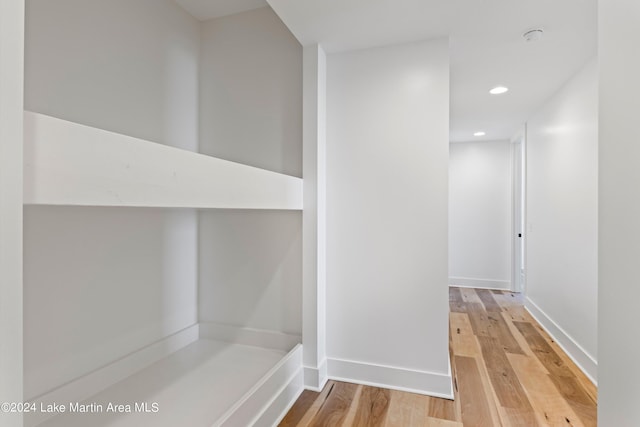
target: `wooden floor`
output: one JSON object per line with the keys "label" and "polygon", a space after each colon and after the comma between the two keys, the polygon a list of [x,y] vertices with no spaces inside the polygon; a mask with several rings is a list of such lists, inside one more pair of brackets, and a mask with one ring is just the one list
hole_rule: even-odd
{"label": "wooden floor", "polygon": [[595,387],[524,309],[519,295],[508,292],[458,288],[450,288],[450,350],[454,381],[455,401],[440,399],[409,393],[333,381],[329,381],[321,393],[304,391],[282,422],[281,426],[395,426],[402,427],[425,426],[451,427],[536,426],[596,426],[596,392]]}

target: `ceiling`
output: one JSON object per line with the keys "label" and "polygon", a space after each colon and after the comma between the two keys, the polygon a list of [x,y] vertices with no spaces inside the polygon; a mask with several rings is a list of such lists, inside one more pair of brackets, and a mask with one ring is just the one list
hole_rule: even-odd
{"label": "ceiling", "polygon": [[[333,0],[266,0],[303,45],[320,43],[328,53],[449,36],[451,61],[451,141],[510,139],[536,110],[591,58],[595,56],[597,43],[597,0]],[[229,10],[241,11],[264,5],[264,0],[175,0],[201,20],[229,14]],[[527,43],[521,36],[525,31],[534,28],[544,28],[544,36],[541,41]],[[493,97],[487,91],[497,85],[509,86],[509,93]],[[485,137],[473,137],[475,131],[486,131]]]}
{"label": "ceiling", "polygon": [[267,6],[266,0],[174,0],[193,16],[199,20],[203,21],[246,11],[262,7]]}

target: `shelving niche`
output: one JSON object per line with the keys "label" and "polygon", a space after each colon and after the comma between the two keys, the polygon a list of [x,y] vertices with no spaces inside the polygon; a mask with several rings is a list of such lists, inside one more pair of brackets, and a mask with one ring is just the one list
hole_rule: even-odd
{"label": "shelving niche", "polygon": [[[30,0],[26,2],[24,137],[24,400],[38,405],[38,411],[25,414],[24,427],[271,426],[281,418],[303,389],[302,332],[302,145],[302,46],[268,6],[203,22],[190,15],[174,0],[113,1],[109,0]],[[130,412],[108,412],[108,403],[131,405]],[[54,404],[67,406],[64,413],[40,411]],[[70,404],[78,402],[88,413],[71,413]],[[135,403],[151,411],[136,413]]]}
{"label": "shelving niche", "polygon": [[[174,426],[180,424],[197,427],[255,425],[272,425],[295,400],[303,388],[302,365],[302,349],[299,336],[201,322],[39,396],[24,396],[38,406],[38,411],[25,416],[25,427],[86,426]],[[276,209],[300,210],[302,206],[302,179],[202,155],[31,112],[25,112],[25,203],[32,205],[193,208]],[[131,413],[108,412],[109,404],[147,405],[148,412],[136,412],[135,406],[130,407]],[[80,402],[86,413],[69,413],[71,403]],[[54,413],[56,405],[65,405],[66,413]]]}

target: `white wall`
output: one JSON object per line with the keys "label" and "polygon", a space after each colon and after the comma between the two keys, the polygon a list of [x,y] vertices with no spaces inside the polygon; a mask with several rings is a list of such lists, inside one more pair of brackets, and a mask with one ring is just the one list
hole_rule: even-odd
{"label": "white wall", "polygon": [[301,335],[301,267],[302,226],[300,213],[293,211],[279,211],[215,210],[201,213],[199,255],[200,262],[199,313],[200,321],[221,323],[251,328],[279,331],[296,335]]}
{"label": "white wall", "polygon": [[269,6],[250,11],[207,21],[202,24],[202,41],[200,79],[201,92],[200,99],[200,151],[205,154],[262,168],[300,177],[302,173],[302,50],[299,43]]}
{"label": "white wall", "polygon": [[[387,385],[419,389],[424,392],[446,394],[451,391],[448,369],[448,322],[447,249],[449,72],[447,40],[438,40],[328,55],[327,61],[327,352],[329,359],[329,376],[348,377],[352,380],[383,382]],[[399,379],[399,369],[410,370],[409,376],[416,378],[427,372],[418,385]],[[361,368],[369,372],[358,377]]]}
{"label": "white wall", "polygon": [[638,274],[638,261],[640,257],[640,194],[637,184],[640,180],[640,147],[637,134],[638,112],[640,108],[640,59],[637,54],[640,38],[637,29],[640,24],[640,3],[634,0],[599,1],[599,136],[600,140],[599,209],[599,294],[598,353],[599,359],[598,424],[602,426],[634,427],[640,424],[638,405],[640,401],[640,342],[637,338],[637,326],[640,322]]}
{"label": "white wall", "polygon": [[540,109],[527,123],[527,234],[526,239],[527,275],[526,284],[527,306],[543,325],[592,378],[597,378],[598,258],[598,111],[597,64],[593,59]]}
{"label": "white wall", "polygon": [[27,251],[25,262],[25,388],[29,396],[44,391],[123,356],[125,350],[132,351],[194,323],[196,291],[195,286],[196,235],[192,211],[159,209],[66,207],[49,206],[25,209],[25,244]]}
{"label": "white wall", "polygon": [[[0,354],[0,402],[21,402],[23,397],[22,370],[23,366],[22,299],[23,266],[22,233],[23,224],[22,213],[22,181],[23,167],[22,163],[23,67],[24,2],[12,0],[0,0],[0,188],[0,340],[2,347]],[[0,415],[4,427],[22,426],[22,413],[8,414],[4,413]]]}
{"label": "white wall", "polygon": [[449,285],[510,289],[511,275],[511,233],[512,209],[511,146],[509,141],[491,141],[487,142],[462,142],[449,145]]}
{"label": "white wall", "polygon": [[[202,24],[200,83],[200,151],[206,154],[283,173],[302,176],[302,47],[271,9],[267,7],[207,21]],[[199,242],[199,320],[236,326],[271,330],[301,335],[302,259],[301,212],[266,211],[201,211],[199,215],[200,227]]]}
{"label": "white wall", "polygon": [[[197,217],[194,211],[156,211],[131,209],[28,207],[25,213],[25,396],[30,397],[96,368],[196,322],[196,277]],[[143,0],[132,2],[125,0],[28,0],[26,24],[25,108],[76,122],[195,151],[197,142],[199,23],[170,0]]]}
{"label": "white wall", "polygon": [[199,27],[198,22],[170,0],[142,0],[134,2],[123,0],[27,0],[27,31],[25,100],[27,109],[92,126],[193,151],[197,150],[197,112]]}

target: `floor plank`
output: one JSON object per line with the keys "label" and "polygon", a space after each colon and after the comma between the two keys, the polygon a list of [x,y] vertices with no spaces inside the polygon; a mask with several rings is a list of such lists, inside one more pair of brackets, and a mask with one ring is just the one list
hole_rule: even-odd
{"label": "floor plank", "polygon": [[539,426],[538,420],[532,408],[528,409],[506,408],[502,408],[503,424],[510,427],[534,427]]}
{"label": "floor plank", "polygon": [[496,302],[491,291],[484,289],[475,289],[476,294],[477,294],[485,308],[489,312],[501,312],[502,310],[501,306]]}
{"label": "floor plank", "polygon": [[519,354],[525,354],[511,332],[504,319],[501,312],[490,312],[487,317],[492,327],[490,328],[489,332],[490,336],[497,339],[499,344],[502,345],[504,351],[508,353]]}
{"label": "floor plank", "polygon": [[529,346],[526,340],[519,331],[514,324],[511,316],[508,312],[504,311],[502,314],[504,320],[512,335],[525,355],[532,358],[534,360],[539,360],[535,356],[532,350]]}
{"label": "floor plank", "polygon": [[[485,394],[488,400],[487,404],[491,413],[492,418],[494,421],[494,426],[498,427],[503,426],[507,426],[502,421],[504,417],[501,414],[501,407],[495,391],[491,383],[487,366],[482,357],[481,353],[476,359]],[[480,348],[479,343],[477,348]]]}
{"label": "floor plank", "polygon": [[362,391],[363,386],[358,385],[349,409],[346,416],[341,424],[345,426],[350,426],[354,425],[355,418],[358,410],[360,398]]}
{"label": "floor plank", "polygon": [[469,335],[473,335],[473,330],[467,313],[450,312],[450,325],[452,326],[452,330],[455,330],[456,334]]}
{"label": "floor plank", "polygon": [[462,356],[475,357],[480,356],[480,350],[471,325],[468,315],[465,313],[452,313],[450,315],[450,344],[452,349],[455,349],[455,353]]}
{"label": "floor plank", "polygon": [[[330,392],[332,392],[335,382],[329,380],[318,397],[313,403],[309,409],[305,414],[301,420],[298,425],[302,427],[309,426],[316,416],[318,412],[322,406],[325,402]],[[295,408],[298,403],[298,400],[295,405],[290,409],[295,411]]]}
{"label": "floor plank", "polygon": [[338,382],[335,382],[329,392],[325,401],[309,426],[336,426],[341,425],[347,414],[351,406],[356,390],[358,386],[354,384]]}
{"label": "floor plank", "polygon": [[539,364],[532,358],[520,355],[508,355],[509,360],[525,389],[534,408],[536,413],[540,414],[542,422],[551,426],[569,426],[580,427],[585,425],[580,420],[568,403],[559,392],[547,374],[546,370],[542,370]]}
{"label": "floor plank", "polygon": [[518,329],[527,342],[533,353],[542,363],[552,376],[565,377],[574,377],[573,373],[568,368],[563,361],[531,323],[525,322],[514,322],[515,327]]}
{"label": "floor plank", "polygon": [[426,427],[463,427],[463,423],[447,420],[443,420],[441,419],[428,417],[426,421]]}
{"label": "floor plank", "polygon": [[501,406],[509,408],[532,411],[531,406],[517,377],[498,341],[494,338],[478,337],[483,359],[488,371],[492,385],[500,402]]}
{"label": "floor plank", "polygon": [[287,427],[297,426],[302,420],[304,416],[311,407],[318,397],[319,397],[320,393],[311,391],[306,389],[300,396],[296,402],[296,403],[287,414],[280,424],[280,426]]}
{"label": "floor plank", "polygon": [[385,419],[389,408],[390,398],[390,390],[367,386],[362,386],[354,422],[350,425],[368,427],[384,426]]}
{"label": "floor plank", "polygon": [[462,297],[462,294],[459,288],[450,288],[449,296],[450,308],[450,312],[458,312],[463,313],[467,312],[466,305]]}
{"label": "floor plank", "polygon": [[514,324],[521,332],[536,356],[550,373],[550,378],[562,396],[569,404],[586,426],[595,426],[597,417],[596,412],[596,403],[582,386],[566,362],[557,353],[532,324],[523,322],[514,322]]}
{"label": "floor plank", "polygon": [[561,394],[581,420],[585,426],[597,426],[597,414],[595,405],[589,396],[579,383],[575,377],[572,378],[564,377],[551,376],[551,379]]}
{"label": "floor plank", "polygon": [[461,410],[462,422],[465,427],[482,427],[495,425],[495,420],[492,416],[488,404],[488,400],[477,365],[476,359],[462,356],[455,356],[456,373],[458,379],[458,384],[459,398],[461,402]]}
{"label": "floor plank", "polygon": [[535,328],[540,335],[550,346],[558,356],[574,375],[582,387],[594,402],[597,402],[597,387],[588,378],[567,355],[556,341],[552,339],[544,329],[539,325],[535,321],[527,311],[531,323],[537,324]]}
{"label": "floor plank", "polygon": [[421,395],[392,390],[390,392],[390,402],[385,423],[385,427],[424,427],[427,409],[425,404],[428,404],[428,399]]}
{"label": "floor plank", "polygon": [[429,400],[428,411],[427,416],[433,418],[452,421],[456,421],[456,415],[455,402],[451,400],[443,399],[433,398]]}
{"label": "floor plank", "polygon": [[469,320],[472,326],[473,331],[476,336],[492,337],[491,329],[493,329],[493,325],[489,319],[489,313],[485,311],[483,305],[480,303],[467,303]]}
{"label": "floor plank", "polygon": [[482,302],[475,290],[476,289],[470,288],[459,288],[462,296],[463,301],[467,303],[473,303],[482,304]]}

